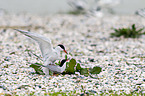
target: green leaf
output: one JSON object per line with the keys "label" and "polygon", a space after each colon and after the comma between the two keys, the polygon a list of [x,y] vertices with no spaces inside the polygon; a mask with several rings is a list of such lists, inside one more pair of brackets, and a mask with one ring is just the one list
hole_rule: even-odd
{"label": "green leaf", "polygon": [[30,67],[34,68],[34,69],[37,74],[44,75],[43,71],[42,71],[40,66],[34,65],[37,64],[41,65],[43,64],[38,63],[32,64],[31,63]]}
{"label": "green leaf", "polygon": [[81,76],[82,75],[88,76],[89,74],[89,69],[87,68],[82,68],[80,72]]}
{"label": "green leaf", "polygon": [[65,59],[67,59],[67,55],[65,55]]}
{"label": "green leaf", "polygon": [[28,52],[32,50],[27,49],[24,51]]}
{"label": "green leaf", "polygon": [[69,54],[70,56],[74,56],[70,53]]}
{"label": "green leaf", "polygon": [[75,69],[74,68],[76,64],[76,60],[72,58],[68,64],[67,63],[66,73],[70,74],[74,74],[75,73]]}
{"label": "green leaf", "polygon": [[49,70],[49,75],[51,75],[52,77],[53,73],[53,72]]}
{"label": "green leaf", "polygon": [[90,68],[90,73],[93,74],[99,74],[101,72],[102,68],[97,66],[95,68],[94,66],[91,70]]}
{"label": "green leaf", "polygon": [[76,70],[78,72],[80,72],[82,68],[81,67],[79,63],[77,63]]}
{"label": "green leaf", "polygon": [[134,30],[135,32],[136,28],[134,23],[132,26],[132,30]]}
{"label": "green leaf", "polygon": [[60,65],[61,63],[60,59],[58,62],[55,62],[56,65]]}
{"label": "green leaf", "polygon": [[144,28],[142,28],[140,29],[136,32],[141,33],[142,30],[143,32]]}

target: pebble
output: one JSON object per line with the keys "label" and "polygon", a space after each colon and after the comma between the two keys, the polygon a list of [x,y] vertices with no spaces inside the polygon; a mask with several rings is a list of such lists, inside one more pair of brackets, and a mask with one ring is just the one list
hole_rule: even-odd
{"label": "pebble", "polygon": [[90,93],[99,94],[111,91],[114,92],[121,92],[130,93],[137,88],[135,87],[139,85],[141,89],[144,93],[145,89],[145,78],[145,72],[144,68],[145,60],[145,44],[145,35],[138,39],[118,38],[110,38],[110,33],[113,33],[112,27],[118,28],[123,27],[127,27],[134,23],[138,26],[145,26],[145,19],[141,17],[135,16],[126,16],[128,15],[120,16],[119,15],[113,16],[105,16],[101,18],[93,17],[86,17],[82,15],[77,16],[71,15],[63,15],[65,14],[57,15],[52,15],[44,17],[40,16],[36,16],[28,14],[21,14],[17,15],[13,14],[14,15],[4,15],[0,16],[0,26],[8,26],[17,27],[18,29],[27,30],[41,34],[51,39],[54,47],[58,44],[64,44],[67,50],[71,53],[73,57],[80,62],[82,67],[86,67],[89,68],[95,66],[99,66],[102,68],[102,72],[99,74],[86,77],[77,73],[73,75],[67,75],[52,76],[48,77],[43,75],[33,74],[34,70],[33,68],[29,68],[29,62],[34,63],[42,63],[42,61],[37,59],[36,57],[32,55],[31,56],[24,50],[28,49],[32,50],[37,55],[41,56],[41,54],[38,45],[34,41],[19,33],[15,31],[10,28],[0,28],[0,74],[0,78],[1,85],[6,86],[0,88],[0,92],[7,93],[11,93],[15,95],[23,95],[30,94],[34,92],[36,96],[37,95],[44,95],[44,93],[63,92],[69,93],[70,92],[74,92],[74,90],[81,95],[85,95],[84,91]]}

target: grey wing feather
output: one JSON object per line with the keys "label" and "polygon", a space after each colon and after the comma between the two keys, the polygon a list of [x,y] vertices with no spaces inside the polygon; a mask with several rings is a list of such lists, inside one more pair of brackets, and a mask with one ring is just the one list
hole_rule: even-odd
{"label": "grey wing feather", "polygon": [[[56,66],[50,65],[46,66],[52,71],[58,73],[62,73],[65,69],[66,67],[63,68],[57,65]],[[66,65],[65,64],[65,66],[66,66]]]}
{"label": "grey wing feather", "polygon": [[51,40],[43,36],[36,33],[28,32],[30,31],[25,31],[17,29],[14,30],[18,31],[23,34],[29,37],[38,42],[43,58],[45,55],[49,55],[49,52],[50,54],[52,50],[53,50],[51,42]]}
{"label": "grey wing feather", "polygon": [[56,65],[57,66],[51,66],[50,64],[49,69],[52,71],[58,73],[62,73],[61,67],[60,67]]}
{"label": "grey wing feather", "polygon": [[43,67],[47,67],[47,66],[34,63],[34,65],[40,66]]}

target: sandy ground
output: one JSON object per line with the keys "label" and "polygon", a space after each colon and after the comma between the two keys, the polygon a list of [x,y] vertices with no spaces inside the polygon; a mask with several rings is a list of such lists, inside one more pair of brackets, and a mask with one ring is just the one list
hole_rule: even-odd
{"label": "sandy ground", "polygon": [[[125,38],[122,37],[118,38],[111,38],[110,33],[114,32],[112,28],[118,28],[131,26],[132,24],[136,24],[137,27],[145,27],[145,18],[137,16],[129,15],[125,16],[123,15],[105,16],[101,18],[95,17],[89,16],[91,17],[80,15],[81,16],[65,15],[62,14],[58,15],[52,15],[43,17],[39,16],[35,16],[27,14],[21,14],[17,15],[4,15],[0,16],[0,94],[8,93],[9,94],[29,94],[34,92],[34,95],[44,95],[44,93],[57,92],[65,92],[67,93],[76,91],[76,94],[80,94],[85,91],[85,92],[89,92],[92,94],[96,94],[112,92],[118,92],[118,94],[122,92],[129,93],[137,91],[138,92],[145,92],[145,35],[137,39]],[[55,48],[59,44],[64,44],[68,52],[72,53],[74,58],[81,63],[81,66],[89,68],[94,66],[98,66],[102,67],[102,72],[96,76],[96,75],[93,76],[99,78],[97,79],[89,77],[73,75],[66,75],[52,76],[48,77],[43,75],[31,74],[34,72],[33,68],[29,68],[30,63],[44,63],[31,54],[31,56],[24,50],[29,49],[39,56],[41,55],[38,45],[34,41],[20,33],[12,29],[18,29],[27,30],[38,33],[47,37],[51,39]],[[62,54],[62,58],[64,58],[64,54]]]}

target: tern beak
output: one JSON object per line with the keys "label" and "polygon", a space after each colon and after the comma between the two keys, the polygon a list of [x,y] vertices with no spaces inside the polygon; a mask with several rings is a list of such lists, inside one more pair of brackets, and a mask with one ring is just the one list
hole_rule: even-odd
{"label": "tern beak", "polygon": [[67,54],[68,54],[66,50],[63,51]]}

